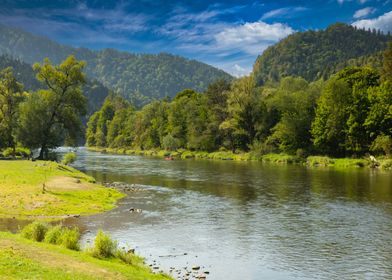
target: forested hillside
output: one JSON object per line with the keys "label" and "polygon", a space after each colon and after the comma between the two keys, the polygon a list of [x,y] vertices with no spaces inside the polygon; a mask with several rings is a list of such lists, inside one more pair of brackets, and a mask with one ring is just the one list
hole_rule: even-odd
{"label": "forested hillside", "polygon": [[[32,65],[26,63],[19,60],[13,58],[7,55],[0,55],[0,70],[9,67],[13,67],[13,72],[17,81],[23,84],[23,90],[28,91],[34,91],[43,87],[36,78],[36,74],[33,70]],[[83,92],[87,99],[87,117],[99,109],[102,105],[105,99],[109,94],[109,89],[99,82],[95,80],[87,80],[83,87]]]}
{"label": "forested hillside", "polygon": [[82,48],[75,48],[59,44],[43,37],[38,36],[16,29],[0,25],[0,54],[8,54],[20,60],[30,64],[41,61],[46,57],[50,58],[54,63],[58,63],[66,58],[69,54],[74,54],[76,58],[88,62],[85,71],[90,79],[96,79],[109,88],[117,92],[135,104],[144,104],[152,100],[168,96],[173,97],[175,93],[185,88],[192,88],[198,91],[206,90],[208,84],[218,79],[233,79],[230,75],[221,70],[200,62],[186,59],[182,57],[164,53],[156,54],[133,54],[110,49],[99,51],[94,51]]}
{"label": "forested hillside", "polygon": [[359,156],[368,153],[390,155],[392,150],[392,44],[382,55],[382,69],[374,69],[370,67],[348,67],[331,76],[325,81],[321,80],[309,82],[300,77],[284,77],[277,83],[260,87],[256,85],[253,76],[244,77],[229,83],[222,81],[212,83],[203,94],[190,90],[185,90],[177,94],[172,101],[164,100],[152,102],[138,111],[119,96],[110,96],[99,111],[89,119],[86,137],[88,146],[142,149],[161,149],[170,150],[187,149],[193,151],[249,151],[261,155],[281,152],[301,156],[312,154],[325,154],[335,156]]}
{"label": "forested hillside", "polygon": [[347,66],[353,65],[360,66],[373,63],[377,63],[377,57],[372,55],[385,49],[388,41],[392,40],[391,35],[383,35],[380,31],[372,30],[372,31],[357,29],[349,25],[338,23],[327,28],[327,30],[299,32],[289,36],[277,44],[270,47],[261,55],[257,59],[254,65],[254,74],[257,84],[260,85],[270,81],[275,82],[286,76],[299,76],[304,78],[309,81],[314,81],[321,78],[328,79],[329,76]]}

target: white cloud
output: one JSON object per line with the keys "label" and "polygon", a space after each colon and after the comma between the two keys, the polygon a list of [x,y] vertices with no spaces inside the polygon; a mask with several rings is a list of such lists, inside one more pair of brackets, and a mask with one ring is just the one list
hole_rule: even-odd
{"label": "white cloud", "polygon": [[359,28],[364,28],[368,29],[368,28],[372,29],[374,28],[378,30],[378,29],[384,32],[392,31],[392,11],[390,11],[376,18],[370,19],[364,19],[353,22],[352,25],[355,26]]}
{"label": "white cloud", "polygon": [[263,20],[273,18],[291,17],[295,14],[307,10],[307,8],[303,7],[287,7],[283,8],[272,10],[264,14],[261,19]]}
{"label": "white cloud", "polygon": [[250,22],[232,27],[228,27],[215,35],[216,44],[221,48],[228,49],[237,49],[245,51],[247,53],[256,55],[261,53],[268,46],[291,34],[295,31],[287,25],[279,23],[269,24],[261,21],[259,22]]}
{"label": "white cloud", "polygon": [[365,7],[367,8],[360,9],[355,12],[353,16],[356,19],[362,18],[374,13],[377,10],[371,7]]}

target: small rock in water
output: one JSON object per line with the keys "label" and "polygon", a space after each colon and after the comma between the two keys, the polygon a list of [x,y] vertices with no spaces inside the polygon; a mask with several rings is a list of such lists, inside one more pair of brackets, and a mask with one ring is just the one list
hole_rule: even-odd
{"label": "small rock in water", "polygon": [[200,266],[194,266],[193,265],[192,270],[199,270],[200,268]]}
{"label": "small rock in water", "polygon": [[134,254],[135,253],[135,249],[130,249],[126,252],[128,252],[128,254]]}
{"label": "small rock in water", "polygon": [[208,274],[209,274],[209,271],[206,271],[203,273]]}

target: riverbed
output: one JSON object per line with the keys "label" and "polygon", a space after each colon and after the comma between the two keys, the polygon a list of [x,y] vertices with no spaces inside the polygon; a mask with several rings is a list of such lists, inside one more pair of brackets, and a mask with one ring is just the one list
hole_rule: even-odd
{"label": "riverbed", "polygon": [[[208,272],[207,279],[392,279],[392,173],[375,170],[351,169],[339,170],[328,168],[308,168],[304,166],[263,164],[259,162],[241,162],[198,160],[182,160],[166,161],[161,158],[104,154],[89,151],[81,147],[77,151],[77,160],[72,166],[94,176],[98,182],[123,182],[133,188],[127,192],[128,196],[120,201],[118,208],[104,214],[67,220],[66,224],[76,224],[84,231],[83,242],[88,246],[99,228],[110,234],[123,246],[135,248],[136,252],[146,257],[148,263],[169,273],[173,266],[172,275],[180,279],[192,266],[200,266],[199,273]],[[142,210],[130,212],[130,208]]]}

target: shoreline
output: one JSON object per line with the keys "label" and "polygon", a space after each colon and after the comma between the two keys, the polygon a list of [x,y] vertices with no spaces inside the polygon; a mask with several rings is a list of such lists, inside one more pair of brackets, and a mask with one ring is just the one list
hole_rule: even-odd
{"label": "shoreline", "polygon": [[123,155],[132,155],[158,157],[164,158],[168,157],[181,160],[192,159],[219,160],[238,161],[255,161],[283,165],[290,164],[307,166],[313,168],[327,167],[328,168],[363,168],[388,171],[392,171],[392,158],[384,157],[380,157],[377,161],[377,163],[371,161],[370,158],[333,158],[326,156],[316,156],[300,157],[281,153],[281,154],[272,153],[263,155],[255,155],[249,152],[237,153],[224,151],[208,152],[183,150],[172,151],[160,150],[139,150],[123,148],[85,147],[87,150],[95,152]]}
{"label": "shoreline", "polygon": [[0,202],[0,218],[7,218],[23,220],[59,220],[68,217],[77,217],[87,215],[99,214],[110,210],[116,207],[118,201],[126,195],[118,190],[105,187],[96,183],[95,179],[78,170],[71,167],[54,162],[44,161],[38,161],[18,160],[12,161],[9,160],[5,161],[0,161],[0,194],[3,198]]}

